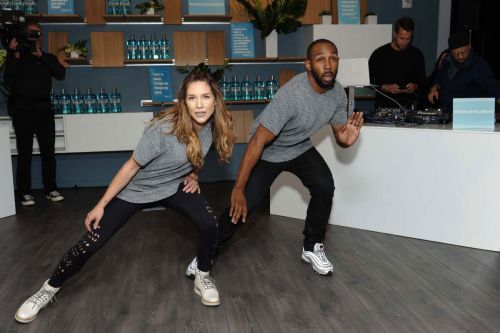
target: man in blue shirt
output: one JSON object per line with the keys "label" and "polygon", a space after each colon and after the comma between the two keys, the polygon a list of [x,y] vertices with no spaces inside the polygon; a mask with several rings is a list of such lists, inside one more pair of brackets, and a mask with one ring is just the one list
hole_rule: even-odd
{"label": "man in blue shirt", "polygon": [[438,101],[441,108],[448,111],[452,111],[453,105],[453,98],[486,97],[495,97],[497,104],[500,104],[500,84],[494,76],[488,63],[473,52],[470,45],[469,34],[465,32],[455,32],[450,35],[448,42],[450,51],[448,57],[444,60],[441,68],[427,97],[432,104],[436,105]]}

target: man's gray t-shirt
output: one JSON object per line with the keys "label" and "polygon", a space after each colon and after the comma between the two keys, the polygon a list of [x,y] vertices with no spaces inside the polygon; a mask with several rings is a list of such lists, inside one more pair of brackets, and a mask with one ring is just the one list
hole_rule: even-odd
{"label": "man's gray t-shirt", "polygon": [[276,136],[275,140],[265,148],[261,158],[266,161],[278,163],[291,160],[313,147],[310,137],[316,132],[327,124],[340,125],[347,123],[347,96],[341,84],[336,82],[333,88],[322,94],[315,92],[311,86],[306,72],[294,76],[287,84],[280,88],[274,98],[254,122],[250,134],[254,133],[259,124],[263,126]]}
{"label": "man's gray t-shirt", "polygon": [[[147,125],[137,146],[133,153],[134,159],[141,165],[141,169],[130,182],[118,195],[119,199],[134,203],[146,203],[158,201],[173,195],[177,191],[179,184],[183,182],[184,177],[194,169],[186,154],[187,148],[186,144],[179,142],[174,134],[170,134],[172,126],[169,120],[151,125]],[[199,136],[202,147],[203,155],[205,157],[213,141],[211,124],[208,124],[200,129]]]}

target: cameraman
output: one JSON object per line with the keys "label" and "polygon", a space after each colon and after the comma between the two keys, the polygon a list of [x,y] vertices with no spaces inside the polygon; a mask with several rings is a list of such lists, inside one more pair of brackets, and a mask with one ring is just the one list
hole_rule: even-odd
{"label": "cameraman", "polygon": [[30,206],[35,204],[31,191],[31,168],[33,137],[35,133],[39,145],[42,162],[42,174],[44,190],[47,198],[54,202],[64,200],[63,196],[57,191],[56,178],[56,161],[54,152],[55,138],[55,127],[54,116],[51,106],[50,93],[52,85],[52,77],[58,80],[63,80],[65,76],[65,69],[59,62],[56,56],[41,51],[42,43],[42,31],[41,26],[35,23],[28,23],[15,33],[9,43],[8,55],[5,64],[4,80],[10,89],[10,95],[8,101],[8,107],[15,131],[18,155],[17,164],[17,188],[22,206]]}

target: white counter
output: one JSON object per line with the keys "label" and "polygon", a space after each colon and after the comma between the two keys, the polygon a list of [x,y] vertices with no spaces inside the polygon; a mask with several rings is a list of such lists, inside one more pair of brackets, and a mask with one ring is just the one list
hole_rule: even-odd
{"label": "white counter", "polygon": [[[334,142],[331,127],[326,127],[313,137],[313,141],[333,172],[336,187],[333,208],[329,223],[350,227],[495,251],[500,251],[500,132],[454,131],[437,125],[426,128],[403,128],[376,126],[365,126],[357,143],[349,149],[339,148]],[[271,214],[304,219],[309,198],[308,192],[292,174],[284,173],[276,180],[271,189]]]}
{"label": "white counter", "polygon": [[11,150],[10,143],[9,126],[0,125],[0,199],[0,218],[13,215],[16,213],[14,196],[13,177],[11,158]]}

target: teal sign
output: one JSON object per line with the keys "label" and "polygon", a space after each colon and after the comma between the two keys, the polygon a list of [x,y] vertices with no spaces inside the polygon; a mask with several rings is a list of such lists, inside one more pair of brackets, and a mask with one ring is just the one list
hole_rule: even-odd
{"label": "teal sign", "polygon": [[189,15],[226,15],[225,4],[225,0],[188,0],[188,11]]}
{"label": "teal sign", "polygon": [[172,101],[173,97],[172,96],[171,69],[169,67],[159,66],[149,68],[150,79],[151,97],[153,102],[163,102]]}
{"label": "teal sign", "polygon": [[74,5],[73,0],[48,0],[48,14],[74,14]]}
{"label": "teal sign", "polygon": [[254,42],[253,25],[250,23],[232,23],[231,26],[231,58],[255,58],[254,46]]}
{"label": "teal sign", "polygon": [[339,24],[360,24],[360,0],[338,0],[338,20]]}
{"label": "teal sign", "polygon": [[495,98],[453,98],[453,129],[466,129],[489,130],[494,130],[495,122]]}

